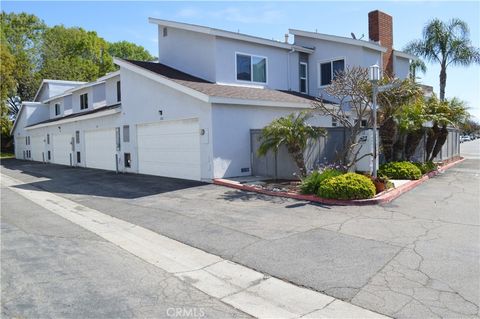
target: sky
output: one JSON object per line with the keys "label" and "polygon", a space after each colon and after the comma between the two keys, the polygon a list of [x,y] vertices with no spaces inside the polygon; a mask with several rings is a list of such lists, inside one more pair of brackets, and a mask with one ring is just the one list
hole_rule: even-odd
{"label": "sky", "polygon": [[[96,31],[98,35],[111,42],[123,40],[131,41],[148,49],[153,55],[158,56],[157,27],[148,23],[148,17],[152,17],[196,24],[283,41],[285,33],[291,28],[349,37],[352,31],[359,38],[364,34],[364,39],[368,39],[368,12],[378,9],[393,16],[394,48],[401,51],[409,41],[421,38],[423,28],[430,19],[437,18],[446,21],[452,18],[460,18],[470,26],[470,39],[475,47],[480,47],[480,1],[461,2],[457,1],[356,1],[352,2],[342,1],[329,2],[325,1],[293,2],[257,2],[249,1],[241,2],[219,1],[212,2],[190,1],[163,2],[157,1],[134,2],[130,1],[1,1],[2,10],[9,12],[24,12],[35,14],[50,26],[61,24],[68,26],[76,26]],[[480,122],[480,65],[473,65],[468,67],[448,66],[447,73],[446,98],[458,97],[466,102],[476,120]],[[439,66],[427,63],[427,73],[421,76],[421,83],[434,86],[434,92],[439,93],[438,77],[440,70]]]}

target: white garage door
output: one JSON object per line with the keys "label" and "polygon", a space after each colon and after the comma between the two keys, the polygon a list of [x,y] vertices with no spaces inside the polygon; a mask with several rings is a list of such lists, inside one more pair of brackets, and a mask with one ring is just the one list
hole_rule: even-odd
{"label": "white garage door", "polygon": [[200,157],[200,145],[199,126],[197,118],[192,120],[170,121],[141,125],[137,126],[139,173],[162,176],[197,180],[201,180]]}
{"label": "white garage door", "polygon": [[70,155],[72,152],[72,144],[71,146],[72,139],[72,135],[68,134],[54,134],[52,138],[53,150],[53,157],[52,159],[53,163],[65,165],[70,165]]}
{"label": "white garage door", "polygon": [[87,167],[109,170],[116,170],[116,164],[115,160],[116,150],[115,129],[105,129],[101,130],[85,131],[85,163]]}
{"label": "white garage door", "polygon": [[45,144],[43,136],[32,136],[31,139],[31,144],[32,160],[37,161],[44,161]]}

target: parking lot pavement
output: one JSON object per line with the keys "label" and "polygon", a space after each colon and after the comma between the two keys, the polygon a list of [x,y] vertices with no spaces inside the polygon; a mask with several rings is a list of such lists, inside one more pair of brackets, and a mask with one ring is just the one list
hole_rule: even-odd
{"label": "parking lot pavement", "polygon": [[322,292],[384,314],[400,318],[423,317],[459,317],[466,318],[478,316],[480,277],[480,217],[479,140],[462,144],[462,149],[469,157],[465,162],[430,180],[385,206],[353,207],[326,206],[233,190],[209,184],[193,184],[185,181],[138,175],[118,175],[114,173],[87,169],[78,169],[13,160],[3,162],[3,173],[95,209],[260,271]]}
{"label": "parking lot pavement", "polygon": [[1,297],[2,303],[1,318],[8,318],[159,318],[178,317],[179,313],[184,315],[193,314],[206,318],[240,318],[249,316],[210,297],[162,270],[147,263],[88,231],[34,204],[8,189],[2,187],[1,194],[2,211],[1,222]]}

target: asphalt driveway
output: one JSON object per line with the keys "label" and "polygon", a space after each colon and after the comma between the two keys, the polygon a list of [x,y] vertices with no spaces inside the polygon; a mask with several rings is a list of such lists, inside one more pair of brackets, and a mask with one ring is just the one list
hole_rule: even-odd
{"label": "asphalt driveway", "polygon": [[150,176],[117,174],[98,170],[73,168],[13,160],[2,161],[2,173],[78,202],[86,206],[150,229],[180,241],[263,272],[322,292],[384,314],[400,318],[474,318],[479,316],[480,260],[480,192],[479,188],[480,140],[461,145],[469,159],[385,206],[353,207],[324,206],[239,191],[208,184]]}

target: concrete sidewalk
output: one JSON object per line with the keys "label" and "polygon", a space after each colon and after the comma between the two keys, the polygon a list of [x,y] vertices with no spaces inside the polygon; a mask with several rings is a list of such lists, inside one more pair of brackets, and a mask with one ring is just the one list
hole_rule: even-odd
{"label": "concrete sidewalk", "polygon": [[376,207],[346,207],[314,205],[304,202],[227,189],[213,185],[191,185],[184,181],[141,176],[121,175],[96,170],[76,169],[19,161],[3,162],[3,173],[91,208],[140,226],[248,267],[383,314],[399,318],[426,317],[450,317],[478,318],[480,275],[480,216],[479,140],[462,145],[470,158],[441,175],[432,179],[387,205]]}

